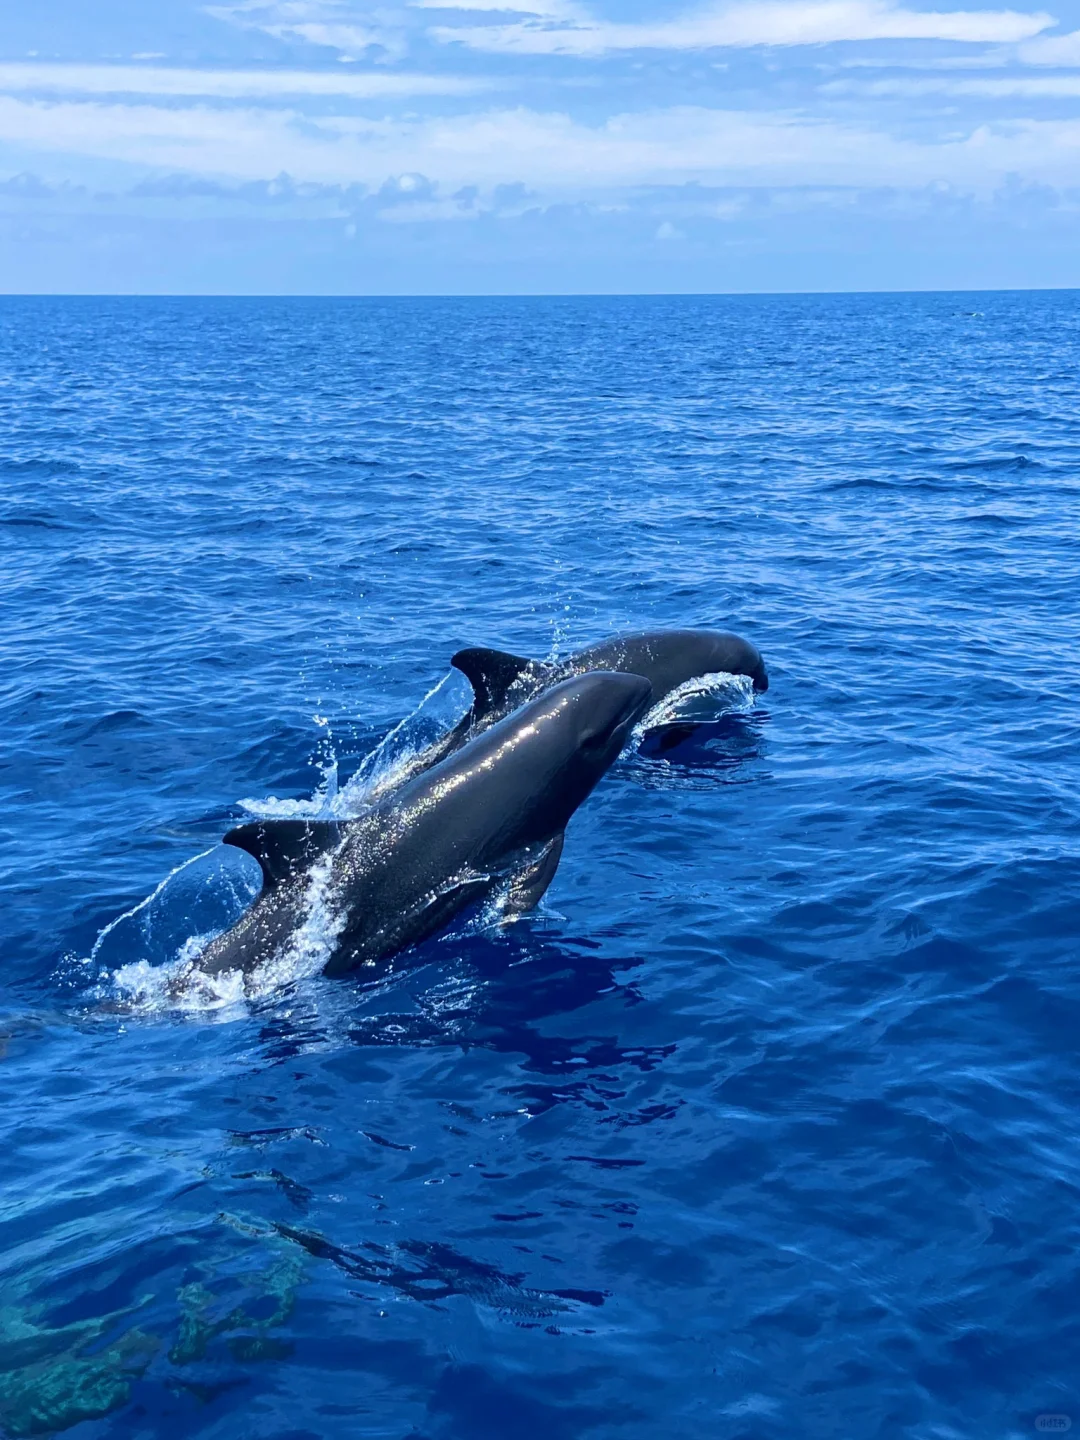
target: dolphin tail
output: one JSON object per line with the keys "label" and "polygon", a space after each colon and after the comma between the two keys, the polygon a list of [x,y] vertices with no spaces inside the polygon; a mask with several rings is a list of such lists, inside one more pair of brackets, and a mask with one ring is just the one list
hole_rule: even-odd
{"label": "dolphin tail", "polygon": [[507,697],[507,692],[527,669],[542,675],[548,668],[528,658],[492,649],[476,647],[461,650],[452,657],[451,664],[467,677],[474,691],[474,717],[479,718],[500,707]]}

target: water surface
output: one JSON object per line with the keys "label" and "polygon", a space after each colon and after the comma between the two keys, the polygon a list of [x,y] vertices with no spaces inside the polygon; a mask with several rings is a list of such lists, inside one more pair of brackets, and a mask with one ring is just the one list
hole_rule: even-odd
{"label": "water surface", "polygon": [[[0,639],[2,972],[0,976],[0,1423],[10,1436],[384,1437],[394,1440],[1031,1436],[1040,1413],[1080,1414],[1080,1151],[1077,1146],[1080,892],[1076,662],[1080,647],[1080,296],[1062,294],[450,301],[3,300],[0,304]],[[255,996],[178,1009],[153,989],[154,974],[241,909],[255,886],[248,861],[216,843],[239,816],[333,807],[379,739],[440,684],[454,649],[474,643],[551,656],[628,627],[732,627],[760,645],[773,685],[679,746],[624,758],[571,824],[561,870],[540,914],[503,932],[460,926],[373,980],[322,980],[308,951]],[[447,682],[414,724],[461,703]],[[154,901],[100,937],[176,870]]]}

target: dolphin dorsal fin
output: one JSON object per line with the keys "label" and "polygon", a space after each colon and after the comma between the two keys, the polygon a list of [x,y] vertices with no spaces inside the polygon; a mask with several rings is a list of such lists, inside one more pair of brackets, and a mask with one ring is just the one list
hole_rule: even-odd
{"label": "dolphin dorsal fin", "polygon": [[342,837],[340,824],[332,821],[284,819],[256,821],[235,828],[224,836],[224,843],[244,850],[258,861],[263,873],[264,887],[277,885],[339,843]]}
{"label": "dolphin dorsal fin", "polygon": [[467,677],[474,691],[474,714],[480,717],[499,707],[505,699],[510,688],[524,671],[531,669],[541,672],[545,668],[530,659],[493,649],[476,647],[461,650],[452,657],[451,664]]}

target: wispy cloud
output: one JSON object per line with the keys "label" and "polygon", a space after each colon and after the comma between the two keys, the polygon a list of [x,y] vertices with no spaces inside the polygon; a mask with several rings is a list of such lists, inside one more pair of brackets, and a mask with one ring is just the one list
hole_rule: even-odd
{"label": "wispy cloud", "polygon": [[853,96],[861,98],[917,98],[936,95],[955,97],[1046,99],[1080,97],[1080,75],[987,77],[971,78],[941,75],[923,78],[894,77],[870,81],[834,81],[822,85],[821,93],[832,96]]}
{"label": "wispy cloud", "polygon": [[368,187],[360,185],[323,184],[297,181],[284,172],[271,179],[238,183],[226,183],[202,176],[180,173],[162,175],[140,181],[126,192],[128,196],[140,200],[159,200],[172,201],[207,200],[241,201],[246,204],[267,205],[282,207],[310,201],[328,201],[338,206],[351,206],[367,197]]}
{"label": "wispy cloud", "polygon": [[581,7],[572,0],[409,0],[411,9],[424,10],[450,10],[475,13],[496,12],[515,14],[522,17],[557,19],[579,21],[584,17]]}
{"label": "wispy cloud", "polygon": [[300,40],[309,44],[359,54],[376,48],[397,59],[406,52],[401,11],[388,8],[371,12],[359,12],[343,0],[233,0],[233,2],[207,6],[208,14],[242,28],[256,30],[283,40]]}
{"label": "wispy cloud", "polygon": [[318,71],[181,69],[155,66],[58,64],[19,62],[0,64],[0,92],[51,94],[174,96],[232,99],[317,96],[375,99],[474,94],[497,87],[497,80],[492,79],[394,72]]}
{"label": "wispy cloud", "polygon": [[706,4],[673,16],[661,10],[655,18],[626,21],[598,16],[577,0],[410,0],[406,6],[359,7],[348,0],[234,0],[209,7],[209,13],[230,23],[270,35],[358,54],[377,48],[398,58],[406,51],[410,30],[416,31],[418,12],[457,11],[463,16],[499,14],[497,23],[436,24],[426,31],[430,38],[492,53],[564,55],[584,58],[638,50],[690,51],[715,48],[786,47],[864,41],[912,40],[985,44],[1015,44],[1033,39],[1056,22],[1048,13],[1003,9],[915,10],[893,0],[769,0]]}
{"label": "wispy cloud", "polygon": [[0,182],[0,196],[11,197],[21,200],[51,200],[61,196],[65,198],[86,196],[86,188],[66,183],[59,185],[50,185],[40,177],[30,172],[20,172],[9,178]]}
{"label": "wispy cloud", "polygon": [[552,15],[520,12],[513,20],[493,25],[438,26],[431,31],[437,39],[491,52],[593,56],[611,52],[649,49],[690,50],[731,47],[820,45],[847,41],[926,40],[976,43],[1014,43],[1030,39],[1055,23],[1051,15],[1003,10],[922,12],[877,0],[766,0],[762,3],[711,6],[671,19],[632,23],[602,20],[579,8]]}
{"label": "wispy cloud", "polygon": [[718,185],[920,186],[940,182],[987,191],[1010,173],[1056,185],[1075,184],[1080,147],[1080,120],[1019,120],[969,127],[935,141],[889,134],[864,122],[847,124],[780,112],[749,112],[682,106],[618,115],[591,125],[562,113],[515,109],[452,116],[370,119],[355,115],[313,117],[284,109],[190,107],[27,101],[0,96],[0,141],[67,156],[80,155],[144,168],[256,181],[286,170],[299,181],[377,187],[390,175],[420,172],[447,189],[523,181],[546,196],[604,196],[629,187],[697,182]]}
{"label": "wispy cloud", "polygon": [[1018,53],[1018,58],[1027,64],[1069,67],[1080,67],[1080,30],[1061,36],[1049,36],[1034,40],[1020,47]]}
{"label": "wispy cloud", "polygon": [[[407,172],[387,178],[377,190],[363,184],[340,185],[298,181],[285,172],[265,181],[231,183],[180,173],[168,174],[141,181],[126,191],[123,198],[138,201],[163,201],[183,206],[192,201],[221,202],[235,212],[237,207],[266,207],[298,213],[374,218],[393,224],[425,224],[447,220],[465,220],[491,216],[519,215],[538,198],[522,184],[499,184],[482,191],[476,186],[462,187],[452,192],[442,192],[438,183],[418,172]],[[50,187],[33,174],[22,174],[0,184],[0,194],[26,198],[46,198],[76,193],[74,187]]]}

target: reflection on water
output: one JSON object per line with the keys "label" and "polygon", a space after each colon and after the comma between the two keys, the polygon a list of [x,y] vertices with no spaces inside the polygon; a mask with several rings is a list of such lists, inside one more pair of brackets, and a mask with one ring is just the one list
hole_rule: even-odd
{"label": "reflection on water", "polygon": [[278,1232],[318,1259],[329,1261],[351,1278],[373,1288],[374,1294],[359,1293],[357,1298],[383,1302],[382,1288],[429,1305],[461,1294],[517,1320],[538,1320],[578,1310],[581,1306],[601,1307],[605,1297],[599,1292],[564,1289],[536,1290],[522,1284],[523,1275],[503,1274],[497,1268],[471,1259],[442,1244],[404,1240],[392,1248],[368,1242],[362,1252],[346,1250],[314,1234],[278,1224]]}

